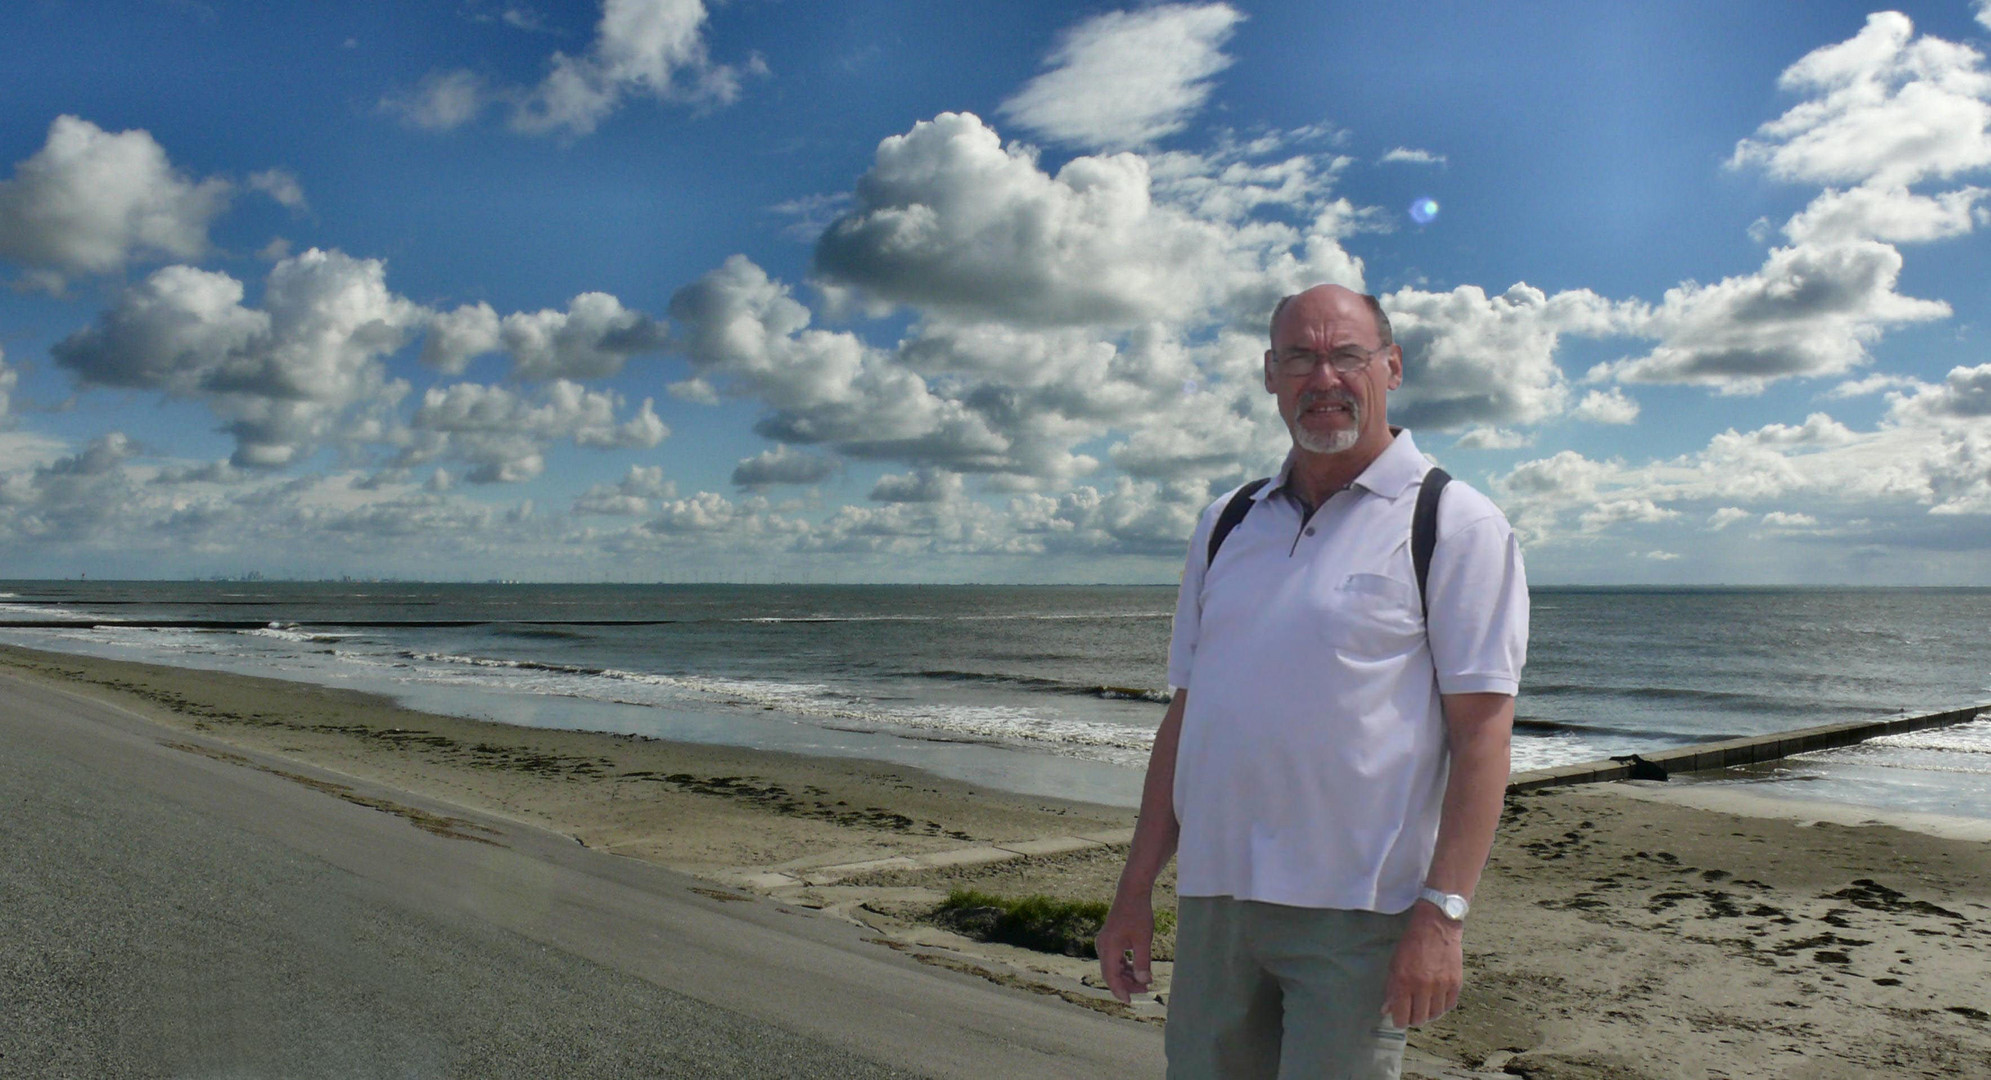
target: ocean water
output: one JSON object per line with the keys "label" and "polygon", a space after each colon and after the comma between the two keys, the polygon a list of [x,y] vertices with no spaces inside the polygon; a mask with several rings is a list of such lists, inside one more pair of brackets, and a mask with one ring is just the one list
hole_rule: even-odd
{"label": "ocean water", "polygon": [[[34,647],[294,679],[386,693],[414,707],[528,725],[595,729],[798,751],[887,758],[1006,788],[1131,804],[1166,696],[1165,665],[1174,587],[501,585],[300,583],[0,582],[0,641]],[[1522,770],[1827,723],[1952,708],[1991,699],[1991,589],[1535,589],[1529,662],[1517,708],[1515,769]],[[1991,818],[1991,721],[1801,759],[1751,778],[1781,792]]]}

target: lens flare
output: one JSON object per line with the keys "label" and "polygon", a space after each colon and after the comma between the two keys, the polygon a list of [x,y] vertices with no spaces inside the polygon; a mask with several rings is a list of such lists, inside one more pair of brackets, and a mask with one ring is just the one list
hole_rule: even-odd
{"label": "lens flare", "polygon": [[1439,203],[1434,199],[1427,196],[1414,200],[1408,209],[1409,216],[1420,225],[1428,225],[1435,219],[1439,212]]}

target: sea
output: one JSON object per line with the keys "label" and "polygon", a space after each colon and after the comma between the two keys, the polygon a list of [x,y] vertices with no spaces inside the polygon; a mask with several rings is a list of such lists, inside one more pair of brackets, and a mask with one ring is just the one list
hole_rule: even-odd
{"label": "sea", "polygon": [[[1173,586],[909,586],[0,581],[0,642],[33,648],[287,679],[385,694],[413,708],[527,726],[595,730],[813,754],[891,760],[1005,790],[1131,805],[1169,692],[1164,669],[1176,591]],[[1537,588],[1513,751],[1516,772],[1823,724],[1938,711],[1991,701],[1991,589],[1777,588]],[[1767,794],[1991,820],[1991,719],[1786,760],[1775,767],[1695,777]]]}

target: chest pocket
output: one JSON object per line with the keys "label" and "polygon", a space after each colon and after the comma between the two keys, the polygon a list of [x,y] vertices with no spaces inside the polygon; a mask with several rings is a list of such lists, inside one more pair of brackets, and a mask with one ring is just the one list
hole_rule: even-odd
{"label": "chest pocket", "polygon": [[1322,599],[1324,610],[1320,625],[1327,644],[1343,655],[1355,658],[1379,659],[1401,655],[1415,649],[1423,639],[1421,606],[1414,584],[1383,575],[1356,572],[1339,579]]}

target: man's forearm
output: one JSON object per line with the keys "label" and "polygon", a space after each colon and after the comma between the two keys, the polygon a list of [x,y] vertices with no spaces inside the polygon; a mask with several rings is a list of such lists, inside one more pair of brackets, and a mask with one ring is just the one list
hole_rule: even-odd
{"label": "man's forearm", "polygon": [[1442,700],[1450,745],[1450,772],[1444,798],[1439,833],[1426,884],[1441,891],[1472,896],[1486,862],[1502,809],[1509,775],[1514,698],[1508,694],[1446,694]]}
{"label": "man's forearm", "polygon": [[1127,862],[1119,882],[1119,893],[1148,894],[1168,861],[1175,854],[1180,828],[1173,807],[1173,790],[1177,752],[1183,715],[1186,708],[1187,690],[1176,690],[1156,735],[1144,784],[1141,807]]}
{"label": "man's forearm", "polygon": [[[1425,883],[1440,891],[1472,896],[1487,858],[1502,808],[1509,767],[1513,697],[1494,694],[1455,694],[1442,697],[1450,754],[1450,769],[1434,856]],[[1463,980],[1463,929],[1429,903],[1414,903],[1391,964],[1383,1008],[1397,1027],[1410,1027],[1428,1022],[1455,1007]]]}

